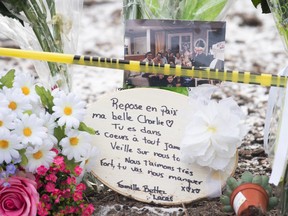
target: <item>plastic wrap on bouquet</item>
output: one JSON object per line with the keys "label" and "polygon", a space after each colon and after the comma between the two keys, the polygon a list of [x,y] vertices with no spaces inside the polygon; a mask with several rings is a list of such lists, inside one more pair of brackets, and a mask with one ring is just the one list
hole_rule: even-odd
{"label": "plastic wrap on bouquet", "polygon": [[[79,23],[83,7],[83,0],[68,0],[64,1],[56,0],[45,1],[35,0],[27,1],[23,2],[22,0],[17,3],[17,11],[10,1],[5,0],[1,3],[0,7],[5,9],[9,15],[5,14],[0,15],[0,21],[1,33],[7,37],[13,40],[23,49],[44,51],[46,52],[75,53],[77,45],[78,37]],[[33,62],[37,73],[41,81],[46,87],[51,88],[57,87],[67,92],[71,90],[71,68],[64,64],[41,62],[37,62]]]}
{"label": "plastic wrap on bouquet", "polygon": [[[280,204],[279,208],[281,215],[286,215],[288,212],[288,182],[287,184],[288,176],[287,162],[288,154],[287,138],[288,118],[288,95],[287,88],[283,88],[271,87],[269,94],[269,97],[265,121],[264,134],[264,145],[265,151],[268,155],[272,162],[272,170],[269,182],[275,185],[279,185],[278,190],[279,195],[280,199]],[[286,67],[278,74],[286,76],[288,75],[288,67]]]}
{"label": "plastic wrap on bouquet", "polygon": [[231,0],[169,0],[124,0],[124,15],[125,19],[169,19],[188,20],[211,21],[219,21],[223,20],[225,16],[228,9],[233,1]]}
{"label": "plastic wrap on bouquet", "polygon": [[[285,101],[286,89],[282,88],[271,87],[269,94],[267,113],[265,121],[264,136],[264,145],[266,153],[273,159],[274,159],[276,147],[276,143],[279,142],[279,135],[283,117],[285,105]],[[288,46],[288,2],[285,0],[267,0],[271,12],[272,12],[276,26],[278,30],[287,53],[288,50],[287,48]],[[280,71],[279,75],[288,76],[288,66]]]}
{"label": "plastic wrap on bouquet", "polygon": [[[265,121],[264,138],[264,142],[265,150],[273,161],[272,171],[270,179],[270,183],[277,185],[279,184],[280,194],[280,215],[287,215],[288,211],[288,171],[287,166],[288,152],[287,139],[288,117],[288,95],[287,88],[283,89],[271,87],[270,91],[266,118]],[[273,15],[275,23],[280,35],[284,45],[286,52],[288,51],[288,2],[284,0],[266,0]],[[288,65],[280,73],[280,75],[288,76]]]}
{"label": "plastic wrap on bouquet", "polygon": [[282,40],[283,40],[286,51],[288,52],[288,2],[285,0],[267,0],[267,2],[272,13],[275,21],[276,26],[278,30]]}
{"label": "plastic wrap on bouquet", "polygon": [[[285,94],[286,90],[285,88],[271,87],[269,93],[269,98],[267,106],[267,111],[265,119],[264,134],[264,147],[265,151],[271,159],[273,159],[275,155],[275,144],[278,140],[277,136],[279,132],[279,122],[281,122],[282,110],[284,105],[285,99]],[[287,76],[288,74],[288,67],[286,67],[278,74],[280,75]]]}

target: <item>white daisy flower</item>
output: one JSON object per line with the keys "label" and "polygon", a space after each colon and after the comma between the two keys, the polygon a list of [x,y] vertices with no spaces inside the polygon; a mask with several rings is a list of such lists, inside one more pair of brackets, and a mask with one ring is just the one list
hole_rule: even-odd
{"label": "white daisy flower", "polygon": [[15,126],[14,121],[15,120],[14,115],[12,115],[10,110],[6,109],[8,110],[0,110],[0,131],[5,130],[3,131],[8,131],[14,129]]}
{"label": "white daisy flower", "polygon": [[42,165],[46,167],[47,168],[49,168],[51,163],[52,163],[54,158],[56,155],[57,154],[53,151],[50,150],[53,148],[53,144],[49,141],[45,140],[42,145],[38,146],[34,147],[36,148],[28,147],[25,153],[26,156],[28,160],[28,162],[26,166],[26,169],[30,172],[35,172],[39,166],[40,167]]}
{"label": "white daisy flower", "polygon": [[9,103],[9,102],[6,97],[1,91],[0,94],[0,109],[1,113],[3,111],[9,111],[12,110],[8,107]]}
{"label": "white daisy flower", "polygon": [[60,98],[54,98],[53,103],[54,101],[54,107],[52,108],[54,112],[53,114],[55,118],[59,118],[58,123],[62,127],[65,123],[67,128],[77,128],[79,127],[79,123],[83,120],[85,112],[85,102],[80,100],[75,94],[71,93],[70,92],[67,96],[63,93],[62,93]]}
{"label": "white daisy flower", "polygon": [[80,167],[84,169],[88,172],[89,172],[94,168],[96,163],[99,158],[99,151],[94,145],[90,151],[89,150],[86,156],[85,157],[81,157],[81,160],[79,161],[77,162],[80,162],[81,161],[80,166]]}
{"label": "white daisy flower", "polygon": [[7,131],[0,131],[0,164],[4,162],[9,163],[13,160],[11,159],[16,159],[20,157],[18,150],[22,149],[23,147],[20,143],[18,137],[14,134],[11,133]]}
{"label": "white daisy flower", "polygon": [[23,97],[22,98],[22,93],[20,89],[11,89],[4,87],[3,90],[3,94],[5,95],[5,99],[1,100],[0,98],[0,105],[10,109],[12,112],[18,115],[19,115],[25,111],[30,110],[31,110],[32,107],[27,98]]}
{"label": "white daisy flower", "polygon": [[19,135],[21,138],[22,143],[26,144],[30,143],[33,145],[40,145],[42,144],[44,139],[47,139],[48,135],[47,134],[47,128],[43,126],[44,123],[42,119],[38,118],[35,114],[30,114],[32,115],[23,114],[25,115],[21,115],[20,119],[16,123],[15,129],[15,133]]}
{"label": "white daisy flower", "polygon": [[55,123],[55,118],[50,114],[46,112],[42,112],[39,114],[39,118],[43,120],[44,122],[43,126],[47,128],[47,131],[48,139],[52,141],[51,142],[55,144],[57,143],[57,139],[54,135],[54,130],[57,126],[56,121]]}
{"label": "white daisy flower", "polygon": [[24,96],[25,97],[30,101],[34,103],[35,103],[38,101],[39,97],[36,93],[35,90],[35,81],[34,77],[29,74],[25,73],[20,73],[16,75],[14,80],[13,87],[20,88]]}
{"label": "white daisy flower", "polygon": [[67,156],[68,160],[70,160],[73,158],[77,161],[81,160],[81,157],[87,157],[88,152],[90,151],[91,147],[90,142],[91,144],[91,136],[89,133],[81,131],[75,130],[71,130],[67,132],[66,131],[67,136],[61,140],[59,144],[63,147],[62,152],[63,155]]}

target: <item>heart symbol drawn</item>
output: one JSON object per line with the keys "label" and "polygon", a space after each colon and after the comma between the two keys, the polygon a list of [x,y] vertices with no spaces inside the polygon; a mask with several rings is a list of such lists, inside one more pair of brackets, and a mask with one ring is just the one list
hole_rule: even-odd
{"label": "heart symbol drawn", "polygon": [[173,120],[166,120],[166,124],[168,127],[172,127],[172,126],[174,122]]}

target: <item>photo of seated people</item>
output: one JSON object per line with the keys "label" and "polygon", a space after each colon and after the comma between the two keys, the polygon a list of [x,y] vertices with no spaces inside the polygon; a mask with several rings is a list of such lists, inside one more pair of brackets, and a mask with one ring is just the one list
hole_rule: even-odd
{"label": "photo of seated people", "polygon": [[[168,64],[172,67],[181,66],[185,67],[206,68],[224,70],[225,29],[225,23],[221,22],[208,22],[190,21],[150,20],[140,21],[138,20],[128,20],[125,24],[125,60],[135,60],[151,64],[160,65]],[[217,84],[220,82],[212,80],[198,79],[191,77],[163,75],[162,73],[155,74],[149,73],[141,73],[130,71],[125,71],[124,76],[124,80],[125,84],[131,87],[143,87],[147,86],[156,87],[194,87],[203,84]],[[186,27],[189,22],[189,28]]]}

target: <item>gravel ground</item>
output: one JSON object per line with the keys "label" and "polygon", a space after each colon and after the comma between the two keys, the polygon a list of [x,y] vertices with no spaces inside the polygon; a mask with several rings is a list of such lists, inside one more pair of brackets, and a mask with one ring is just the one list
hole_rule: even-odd
{"label": "gravel ground", "polygon": [[[279,70],[285,66],[287,57],[281,40],[276,29],[271,15],[264,15],[253,7],[249,0],[239,0],[234,3],[226,18],[227,24],[225,59],[226,69],[235,69],[243,71],[263,72],[277,74]],[[250,130],[239,150],[239,163],[235,173],[236,177],[246,170],[257,173],[270,175],[271,165],[263,148],[263,131],[269,88],[250,85],[227,83],[221,87],[224,95],[233,97],[248,116]],[[79,46],[78,53],[108,57],[123,58],[123,20],[121,15],[122,1],[116,0],[86,0],[82,20],[82,24],[79,33]],[[169,208],[144,204],[119,195],[108,189],[90,198],[95,203],[96,209],[95,215],[191,215],[227,215],[221,211],[220,199],[203,200],[184,206]],[[79,66],[73,66],[73,91],[77,92],[81,97],[89,102],[94,101],[103,94],[114,91],[122,85],[122,72],[120,71]],[[14,68],[33,72],[32,62],[28,60],[1,58],[1,70],[5,69]],[[0,46],[7,47],[16,47],[15,43],[3,37],[0,37]],[[268,215],[277,215],[276,211],[272,212]]]}

